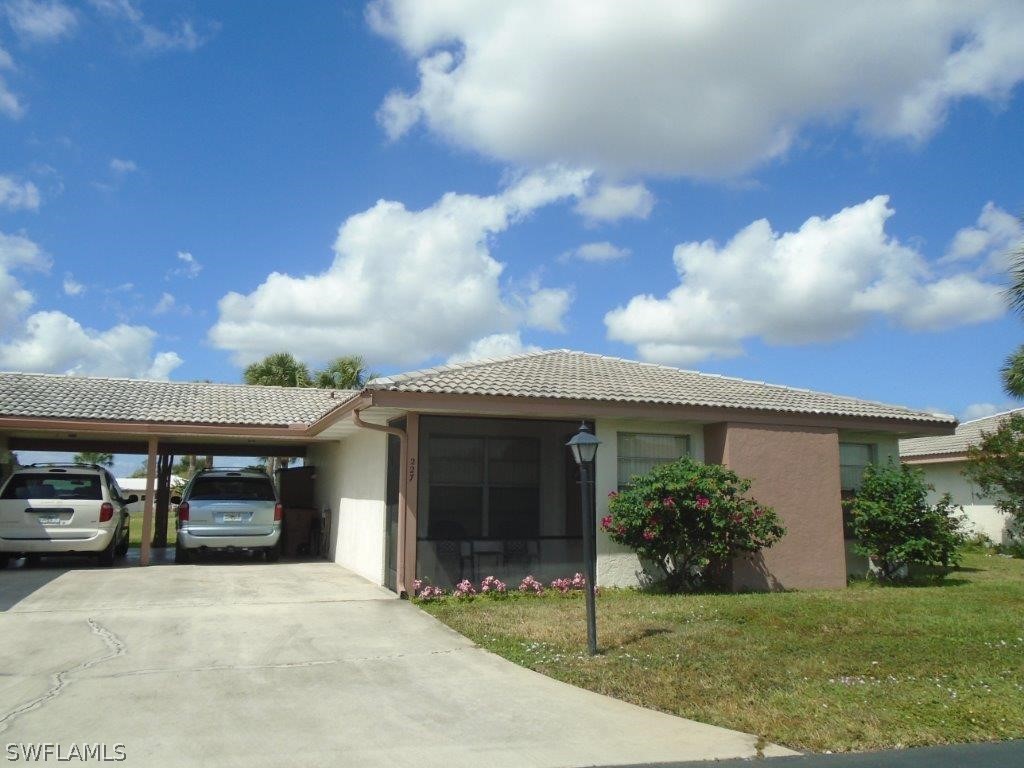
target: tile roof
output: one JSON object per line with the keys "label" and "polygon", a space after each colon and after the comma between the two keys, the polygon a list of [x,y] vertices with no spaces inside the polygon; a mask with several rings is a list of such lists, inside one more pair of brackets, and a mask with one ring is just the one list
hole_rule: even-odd
{"label": "tile roof", "polygon": [[358,393],[353,391],[324,389],[159,381],[62,375],[0,372],[0,416],[138,422],[283,427],[295,424],[310,425]]}
{"label": "tile roof", "polygon": [[556,350],[440,367],[375,379],[367,385],[367,389],[387,391],[552,398],[715,407],[898,420],[923,424],[950,426],[956,423],[953,416],[934,413],[848,397],[678,369],[670,367],[566,350]]}
{"label": "tile roof", "polygon": [[961,423],[953,435],[904,439],[899,444],[901,457],[965,453],[970,446],[980,442],[982,432],[991,432],[998,428],[999,423],[1014,413],[1022,412],[1024,409],[1017,409]]}

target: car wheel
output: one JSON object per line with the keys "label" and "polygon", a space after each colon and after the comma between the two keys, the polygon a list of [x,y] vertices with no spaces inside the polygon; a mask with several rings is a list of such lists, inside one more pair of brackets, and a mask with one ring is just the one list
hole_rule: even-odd
{"label": "car wheel", "polygon": [[126,524],[122,531],[122,537],[116,549],[116,555],[119,559],[125,557],[128,551],[130,542],[130,534],[128,524]]}
{"label": "car wheel", "polygon": [[114,565],[117,546],[117,538],[116,533],[107,547],[99,553],[97,560],[100,567],[111,567]]}
{"label": "car wheel", "polygon": [[189,551],[179,544],[175,547],[175,564],[188,564],[191,559]]}
{"label": "car wheel", "polygon": [[281,549],[279,545],[274,545],[276,546],[268,548],[264,551],[266,562],[271,563],[276,562],[280,559]]}

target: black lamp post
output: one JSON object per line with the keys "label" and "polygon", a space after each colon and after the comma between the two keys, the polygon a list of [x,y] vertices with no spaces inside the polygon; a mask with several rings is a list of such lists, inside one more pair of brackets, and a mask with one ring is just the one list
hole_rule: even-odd
{"label": "black lamp post", "polygon": [[596,521],[593,491],[594,476],[593,465],[600,442],[584,421],[577,434],[566,443],[580,469],[580,480],[583,536],[584,564],[586,585],[587,629],[589,655],[597,654],[596,610],[595,599],[596,575]]}

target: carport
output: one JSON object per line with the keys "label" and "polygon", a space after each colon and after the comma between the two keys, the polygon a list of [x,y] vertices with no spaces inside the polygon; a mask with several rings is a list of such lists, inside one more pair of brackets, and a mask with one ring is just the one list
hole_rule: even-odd
{"label": "carport", "polygon": [[[143,516],[140,565],[149,565],[159,455],[305,457],[311,444],[324,441],[316,435],[334,412],[358,393],[345,390],[155,381],[0,372],[0,461],[8,461],[11,451],[106,452],[147,456],[146,497]],[[0,466],[0,479],[7,476],[11,466]]]}

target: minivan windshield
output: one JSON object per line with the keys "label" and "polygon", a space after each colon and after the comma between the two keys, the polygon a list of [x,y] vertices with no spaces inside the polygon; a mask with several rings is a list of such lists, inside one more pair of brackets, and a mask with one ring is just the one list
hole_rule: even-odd
{"label": "minivan windshield", "polygon": [[2,499],[54,499],[77,500],[102,500],[101,482],[98,475],[85,475],[42,473],[15,474],[5,488],[2,495]]}
{"label": "minivan windshield", "polygon": [[274,490],[269,478],[253,477],[223,477],[210,476],[196,478],[189,496],[189,500],[233,500],[276,501]]}

